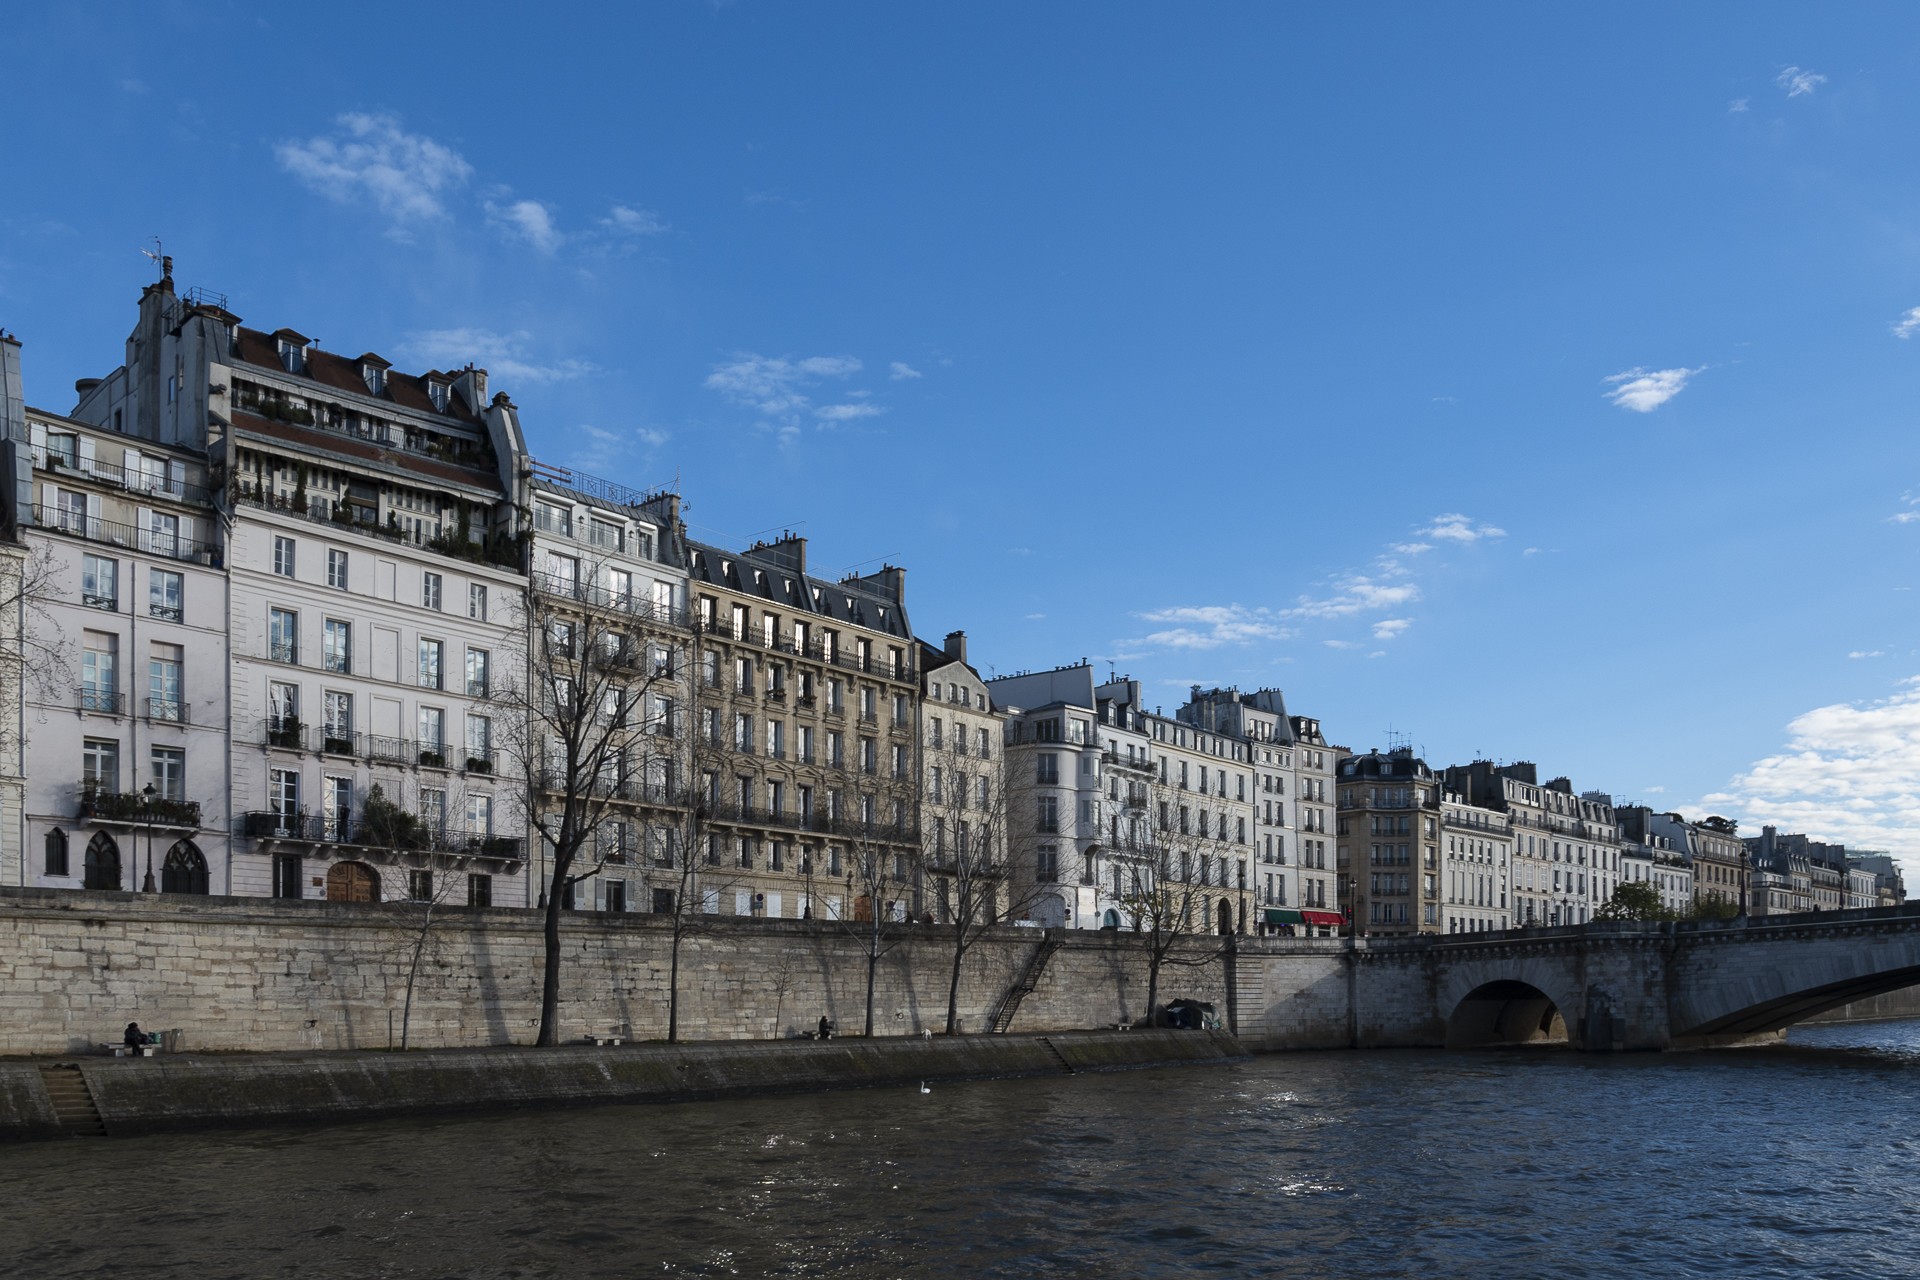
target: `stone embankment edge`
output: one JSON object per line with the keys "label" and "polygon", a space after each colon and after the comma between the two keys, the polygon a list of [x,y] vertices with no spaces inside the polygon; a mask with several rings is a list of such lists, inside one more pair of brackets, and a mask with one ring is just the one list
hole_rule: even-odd
{"label": "stone embankment edge", "polygon": [[[1220,1032],[1138,1030],[1024,1035],[763,1042],[729,1041],[618,1046],[251,1055],[183,1055],[124,1060],[103,1058],[62,1060],[79,1067],[110,1137],[208,1129],[359,1122],[390,1117],[697,1100],[1190,1065],[1217,1065],[1252,1057],[1234,1037]],[[36,1063],[0,1063],[0,1141],[64,1136]]]}

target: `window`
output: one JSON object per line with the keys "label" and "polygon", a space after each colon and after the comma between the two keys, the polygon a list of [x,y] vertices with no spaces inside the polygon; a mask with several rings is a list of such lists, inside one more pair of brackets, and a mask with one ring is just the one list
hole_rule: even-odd
{"label": "window", "polygon": [[442,788],[422,787],[420,791],[419,813],[430,835],[437,838],[443,836],[446,829],[447,807],[446,791]]}
{"label": "window", "polygon": [[82,587],[82,603],[87,606],[117,612],[117,560],[87,553],[83,558]]}
{"label": "window", "polygon": [[798,755],[801,763],[810,764],[814,763],[815,753],[815,729],[810,726],[800,726],[798,733]]}
{"label": "window", "polygon": [[157,798],[178,802],[186,800],[184,780],[184,749],[157,746],[152,748],[150,759],[152,782]]}
{"label": "window", "polygon": [[491,740],[491,722],[489,716],[469,715],[466,720],[466,746],[469,769],[481,766],[490,769],[492,761]]}
{"label": "window", "polygon": [[445,713],[443,709],[423,707],[418,710],[418,741],[421,764],[444,763],[444,741]]}
{"label": "window", "polygon": [[1035,781],[1039,784],[1057,785],[1059,780],[1058,756],[1053,753],[1039,753],[1036,757],[1037,771]]}
{"label": "window", "polygon": [[56,828],[47,833],[44,846],[45,850],[43,874],[50,876],[69,876],[69,852],[67,835],[61,830]]}
{"label": "window", "polygon": [[431,870],[412,869],[407,872],[408,899],[414,901],[432,902],[433,898],[433,874]]}
{"label": "window", "polygon": [[[290,683],[274,682],[269,684],[269,740],[272,745],[299,747],[299,687]],[[274,735],[286,735],[290,740],[275,741]]]}
{"label": "window", "polygon": [[[145,548],[155,554],[175,558],[180,554],[179,518],[171,514],[154,511],[148,513]],[[290,569],[286,576],[292,576]]]}
{"label": "window", "polygon": [[326,619],[324,625],[323,666],[327,672],[346,674],[351,673],[351,623],[342,620]]}
{"label": "window", "polygon": [[298,662],[297,629],[297,614],[289,610],[274,608],[269,610],[269,656],[272,660],[289,664]]}
{"label": "window", "polygon": [[289,537],[275,536],[273,540],[272,570],[275,575],[291,578],[295,576],[295,540]]}
{"label": "window", "polygon": [[443,581],[442,574],[427,572],[422,575],[422,606],[435,611],[442,611]]}
{"label": "window", "polygon": [[1037,797],[1036,831],[1044,833],[1053,833],[1059,831],[1058,810],[1058,799],[1052,796]]}
{"label": "window", "polygon": [[608,585],[609,603],[618,608],[630,608],[633,602],[632,593],[632,574],[626,570],[608,569]]}
{"label": "window", "polygon": [[468,614],[470,619],[483,621],[487,620],[487,588],[484,584],[474,583],[469,585],[469,595]]}
{"label": "window", "polygon": [[489,651],[468,648],[466,652],[466,692],[468,696],[484,698],[489,696]]}
{"label": "window", "polygon": [[149,574],[149,616],[176,622],[183,620],[184,579],[180,572],[150,567]]}
{"label": "window", "polygon": [[471,835],[483,839],[490,837],[493,833],[493,809],[491,796],[483,794],[472,794],[467,797],[466,812],[467,832]]}
{"label": "window", "polygon": [[323,722],[324,736],[323,749],[333,754],[353,754],[352,736],[353,732],[352,693],[328,690],[323,696]]}
{"label": "window", "polygon": [[745,713],[736,713],[734,720],[734,745],[736,750],[751,753],[754,746],[752,720],[752,715]]}
{"label": "window", "polygon": [[81,710],[116,713],[120,711],[117,690],[117,635],[88,631],[83,636]]}
{"label": "window", "polygon": [[117,741],[86,739],[83,746],[83,784],[86,791],[117,792],[119,785],[118,761],[119,745]]}
{"label": "window", "polygon": [[299,812],[300,778],[298,769],[274,768],[270,770],[268,798],[271,810],[284,819],[291,818]]}
{"label": "window", "polygon": [[1036,852],[1036,880],[1042,882],[1055,882],[1058,877],[1058,863],[1057,850],[1051,846],[1042,846]]}
{"label": "window", "polygon": [[828,756],[828,764],[832,767],[839,768],[844,767],[844,754],[843,735],[838,731],[829,731],[827,736]]}
{"label": "window", "polygon": [[154,721],[181,722],[185,719],[185,704],[181,701],[182,683],[183,649],[179,646],[155,644],[149,662],[149,698],[147,710],[149,718]]}
{"label": "window", "polygon": [[418,683],[421,688],[443,689],[443,665],[444,645],[442,641],[422,638],[418,644]]}
{"label": "window", "polygon": [[767,738],[768,754],[771,759],[785,759],[784,738],[784,722],[777,720],[769,720],[767,726],[768,733]]}
{"label": "window", "polygon": [[491,875],[475,873],[467,876],[468,893],[467,904],[471,907],[491,907]]}
{"label": "window", "polygon": [[571,537],[572,533],[572,513],[570,508],[566,508],[547,502],[537,502],[536,507],[536,526],[541,530]]}

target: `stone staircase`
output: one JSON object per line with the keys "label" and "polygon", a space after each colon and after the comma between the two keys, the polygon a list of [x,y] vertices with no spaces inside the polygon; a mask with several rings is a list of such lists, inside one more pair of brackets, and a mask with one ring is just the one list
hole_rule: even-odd
{"label": "stone staircase", "polygon": [[76,1137],[106,1137],[107,1130],[83,1075],[76,1064],[64,1063],[41,1067],[42,1080],[61,1128]]}

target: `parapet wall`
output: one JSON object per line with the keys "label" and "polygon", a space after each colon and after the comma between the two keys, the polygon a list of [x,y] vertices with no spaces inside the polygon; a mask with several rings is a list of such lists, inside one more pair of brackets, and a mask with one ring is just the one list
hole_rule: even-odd
{"label": "parapet wall", "polygon": [[[542,957],[540,917],[532,911],[439,908],[426,935],[407,1016],[407,978],[423,917],[417,904],[362,905],[19,889],[0,889],[0,1054],[81,1054],[115,1040],[130,1019],[149,1029],[179,1029],[184,1050],[287,1051],[387,1048],[400,1042],[404,1017],[411,1048],[476,1047],[531,1043],[537,1026]],[[717,920],[682,943],[680,1035],[687,1040],[779,1039],[812,1029],[823,1014],[847,1033],[863,1024],[866,972],[862,942],[831,922]],[[648,916],[577,913],[563,920],[562,1033],[569,1038],[618,1029],[637,1040],[665,1037],[671,939],[664,923]],[[1017,1014],[1016,1032],[1096,1028],[1143,1018],[1148,962],[1135,934],[1068,933]],[[937,926],[906,927],[877,967],[875,1034],[906,1035],[944,1028],[952,944]],[[1043,941],[1039,930],[1008,928],[991,932],[968,953],[958,994],[961,1030],[980,1031]],[[1185,996],[1227,1005],[1222,938],[1193,939],[1183,963],[1162,973],[1160,1000]]]}

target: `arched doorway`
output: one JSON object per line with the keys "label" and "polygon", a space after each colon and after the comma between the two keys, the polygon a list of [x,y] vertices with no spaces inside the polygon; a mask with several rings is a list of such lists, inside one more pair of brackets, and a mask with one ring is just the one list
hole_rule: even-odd
{"label": "arched doorway", "polygon": [[335,864],[328,872],[326,882],[326,896],[329,901],[344,902],[380,902],[380,881],[377,872],[364,863],[348,861]]}
{"label": "arched doorway", "polygon": [[1480,985],[1463,998],[1449,1018],[1446,1039],[1448,1048],[1472,1048],[1539,1044],[1568,1044],[1568,1030],[1564,1017],[1551,998],[1532,985],[1516,980],[1500,980]]}
{"label": "arched doorway", "polygon": [[1104,911],[1100,928],[1105,929],[1111,929],[1116,930],[1120,928],[1121,922],[1120,915],[1116,909],[1109,908]]}
{"label": "arched doorway", "polygon": [[1224,898],[1217,903],[1218,921],[1217,929],[1221,935],[1230,935],[1234,932],[1232,904]]}
{"label": "arched doorway", "polygon": [[167,853],[162,869],[161,886],[162,892],[205,895],[209,893],[209,878],[206,860],[192,841],[183,839],[175,843]]}
{"label": "arched doorway", "polygon": [[91,890],[119,890],[123,888],[120,856],[115,841],[106,832],[100,832],[90,841],[85,853],[84,868],[84,888]]}

